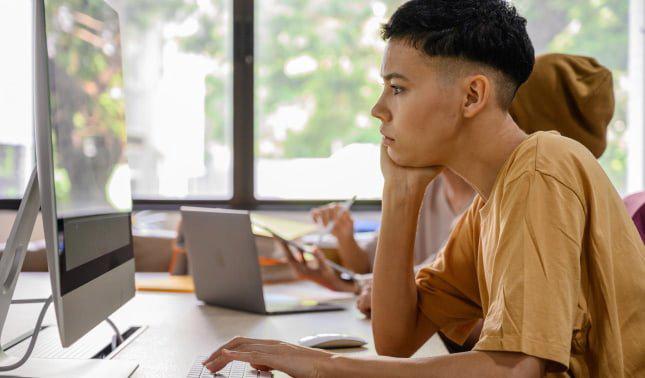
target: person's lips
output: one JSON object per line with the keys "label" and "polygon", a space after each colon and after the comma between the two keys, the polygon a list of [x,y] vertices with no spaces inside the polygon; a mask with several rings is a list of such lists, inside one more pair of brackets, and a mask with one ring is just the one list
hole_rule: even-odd
{"label": "person's lips", "polygon": [[385,129],[386,128],[382,125],[379,130],[383,138],[382,139],[382,144],[386,146],[389,146],[393,144],[394,143],[394,139],[390,137],[388,137],[384,131]]}
{"label": "person's lips", "polygon": [[391,147],[394,142],[394,140],[390,138],[386,137],[383,137],[382,140],[382,144],[387,147]]}
{"label": "person's lips", "polygon": [[386,146],[391,146],[394,142],[395,140],[384,135],[383,134],[382,140],[382,144]]}

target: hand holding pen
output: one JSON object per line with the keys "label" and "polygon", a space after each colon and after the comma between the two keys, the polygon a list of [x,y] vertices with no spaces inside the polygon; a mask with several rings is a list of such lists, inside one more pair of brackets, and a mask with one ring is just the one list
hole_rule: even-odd
{"label": "hand holding pen", "polygon": [[353,220],[349,211],[357,196],[353,196],[352,198],[342,203],[334,203],[321,207],[312,210],[311,214],[314,222],[320,225],[318,245],[320,245],[323,236],[330,233],[336,237],[339,243],[351,242],[354,238],[354,233]]}

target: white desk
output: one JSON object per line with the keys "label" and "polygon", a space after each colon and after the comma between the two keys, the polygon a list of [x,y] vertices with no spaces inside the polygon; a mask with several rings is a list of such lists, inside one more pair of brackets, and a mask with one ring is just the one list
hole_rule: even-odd
{"label": "white desk", "polygon": [[[369,341],[367,348],[347,350],[343,352],[361,355],[375,355],[370,323],[355,309],[353,300],[338,301],[348,309],[334,312],[263,316],[208,306],[197,300],[193,294],[137,292],[136,296],[111,317],[121,329],[134,325],[145,325],[149,328],[117,355],[116,359],[136,361],[139,365],[133,377],[185,377],[196,356],[209,353],[229,339],[237,335],[260,338],[278,339],[295,343],[300,337],[315,333],[336,332],[360,336]],[[2,344],[27,331],[32,330],[41,304],[12,306],[2,337]],[[21,273],[14,299],[44,297],[50,294],[49,276],[45,273]],[[446,349],[436,334],[415,356],[429,356],[447,354]],[[45,322],[55,323],[54,310],[50,308]],[[136,277],[155,277],[156,273],[141,273]],[[298,282],[293,285],[314,285],[306,282]]]}

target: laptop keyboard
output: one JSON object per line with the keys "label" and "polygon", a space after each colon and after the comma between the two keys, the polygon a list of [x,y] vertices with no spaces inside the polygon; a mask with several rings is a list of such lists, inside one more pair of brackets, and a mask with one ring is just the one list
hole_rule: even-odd
{"label": "laptop keyboard", "polygon": [[193,364],[186,378],[226,377],[227,378],[269,378],[274,376],[271,372],[260,371],[253,369],[247,362],[232,361],[221,370],[216,373],[212,373],[201,363],[209,356],[199,356]]}

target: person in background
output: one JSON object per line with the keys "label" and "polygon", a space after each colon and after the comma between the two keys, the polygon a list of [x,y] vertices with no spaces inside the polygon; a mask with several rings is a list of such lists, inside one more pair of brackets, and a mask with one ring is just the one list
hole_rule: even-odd
{"label": "person in background", "polygon": [[575,140],[582,144],[598,159],[603,153],[607,145],[607,129],[614,113],[615,105],[613,82],[611,71],[590,57],[553,53],[537,56],[532,74],[529,78],[518,90],[508,111],[519,127],[529,134],[539,131],[555,130],[564,136]]}
{"label": "person in background", "polygon": [[[421,266],[432,262],[449,234],[453,223],[471,203],[475,193],[468,183],[450,170],[445,170],[427,188],[424,195],[424,204],[419,215],[419,225],[415,243],[415,265]],[[342,265],[360,274],[371,273],[375,256],[376,246],[376,237],[364,249],[360,247],[354,237],[353,218],[349,212],[342,210],[339,204],[333,203],[326,206],[312,210],[312,216],[313,220],[326,226],[330,222],[335,222],[331,232],[338,241],[338,252]]]}

